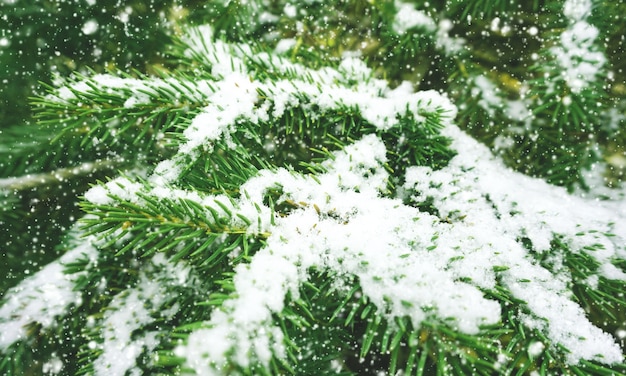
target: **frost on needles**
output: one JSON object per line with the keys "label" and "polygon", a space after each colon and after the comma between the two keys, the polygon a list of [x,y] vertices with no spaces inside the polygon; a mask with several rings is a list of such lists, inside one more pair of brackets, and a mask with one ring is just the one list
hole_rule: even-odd
{"label": "frost on needles", "polygon": [[[316,69],[293,63],[283,55],[248,44],[229,44],[214,37],[210,27],[191,28],[178,45],[180,56],[194,62],[193,75],[173,72],[159,77],[127,78],[107,74],[77,78],[46,96],[48,107],[116,109],[130,115],[148,106],[155,112],[186,110],[151,132],[155,148],[163,148],[161,158],[91,188],[84,196],[83,207],[87,213],[73,233],[72,248],[56,263],[44,268],[5,294],[0,312],[0,350],[7,352],[29,339],[26,323],[50,332],[75,320],[86,323],[79,340],[84,373],[104,375],[140,374],[141,370],[204,375],[303,372],[303,366],[312,362],[340,372],[350,347],[324,348],[339,341],[333,334],[349,337],[360,358],[386,364],[386,371],[418,372],[434,358],[438,367],[471,365],[485,372],[503,370],[520,360],[518,353],[568,367],[593,363],[601,367],[623,362],[623,354],[614,337],[593,324],[586,314],[586,303],[574,297],[573,288],[617,304],[626,279],[626,203],[583,199],[558,188],[509,170],[485,148],[454,126],[456,108],[446,96],[434,91],[414,91],[408,82],[393,88],[375,77],[362,60],[348,56],[336,64]],[[95,124],[88,143],[124,142],[128,128],[113,117]],[[51,366],[60,362],[52,353]]]}

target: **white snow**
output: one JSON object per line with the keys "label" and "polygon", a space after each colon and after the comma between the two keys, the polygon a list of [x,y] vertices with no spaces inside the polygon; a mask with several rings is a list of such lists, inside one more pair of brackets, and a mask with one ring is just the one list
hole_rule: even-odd
{"label": "white snow", "polygon": [[191,125],[182,133],[188,141],[179,150],[184,153],[190,153],[202,145],[206,145],[210,141],[218,139],[232,127],[237,119],[242,118],[254,118],[254,106],[258,97],[255,84],[251,82],[249,78],[243,74],[239,73],[234,73],[227,76],[219,84],[215,92],[207,98],[211,103],[198,115],[192,120]]}
{"label": "white snow", "polygon": [[551,51],[563,69],[561,74],[564,80],[574,93],[578,93],[590,83],[594,81],[606,62],[606,58],[603,53],[593,49],[594,43],[598,35],[598,29],[584,21],[579,21],[573,25],[561,34],[560,38],[561,42],[560,46],[552,47]]}
{"label": "white snow", "polygon": [[186,283],[190,270],[183,264],[174,264],[168,261],[163,254],[159,253],[151,259],[151,266],[142,270],[138,284],[131,288],[125,290],[113,298],[104,316],[102,324],[102,343],[92,345],[100,348],[102,352],[94,362],[95,375],[110,376],[123,376],[129,374],[141,374],[140,369],[136,367],[136,362],[139,355],[144,351],[151,352],[159,343],[159,330],[140,333],[136,332],[156,320],[159,316],[168,318],[177,312],[177,306],[173,307],[167,311],[162,310],[163,303],[171,297],[167,287],[174,285],[181,285]]}
{"label": "white snow", "polygon": [[567,0],[564,5],[564,15],[569,19],[570,25],[560,34],[560,44],[550,49],[562,68],[562,77],[573,93],[580,93],[591,82],[595,81],[606,63],[606,57],[595,45],[599,32],[597,28],[586,21],[587,16],[591,13],[591,0]]}
{"label": "white snow", "polygon": [[[459,153],[446,168],[435,172],[425,168],[411,168],[407,173],[407,184],[413,185],[422,197],[432,196],[442,216],[453,214],[462,220],[453,226],[454,231],[468,227],[463,249],[474,243],[482,255],[471,261],[466,255],[460,267],[463,273],[469,276],[467,269],[479,269],[478,277],[483,277],[490,266],[501,265],[510,268],[503,273],[503,281],[516,297],[526,301],[533,314],[548,320],[545,326],[551,340],[562,344],[572,352],[568,355],[570,362],[575,363],[582,359],[592,359],[608,363],[621,361],[621,350],[610,336],[591,324],[580,307],[571,300],[566,283],[568,275],[554,275],[530,261],[528,254],[516,240],[521,237],[528,237],[537,253],[549,251],[554,234],[563,234],[572,250],[579,251],[601,242],[603,247],[590,253],[602,266],[599,271],[605,278],[626,280],[625,275],[611,264],[609,260],[621,258],[624,251],[625,231],[614,238],[600,234],[614,232],[609,223],[623,221],[616,211],[598,205],[595,201],[568,195],[564,190],[511,171],[491,156],[487,149],[451,126],[446,130],[454,140],[454,147]],[[582,233],[580,225],[584,224],[588,232]],[[484,280],[476,284],[487,286]],[[464,238],[457,236],[455,243]],[[479,239],[475,244],[471,238]]]}
{"label": "white snow", "polygon": [[394,31],[400,35],[406,33],[409,29],[416,28],[421,28],[428,32],[434,32],[437,27],[435,21],[423,11],[417,10],[414,5],[396,0],[395,5],[397,10],[395,19],[392,25]]}
{"label": "white snow", "polygon": [[585,19],[591,14],[592,6],[593,5],[591,0],[567,0],[564,5],[563,14],[568,18],[576,21]]}
{"label": "white snow", "polygon": [[[250,263],[236,267],[235,283],[237,298],[231,300],[206,324],[209,328],[193,333],[187,345],[178,349],[198,373],[213,374],[208,363],[222,364],[228,352],[234,351],[234,360],[245,367],[249,354],[256,354],[262,363],[268,362],[269,351],[267,346],[261,355],[252,337],[269,344],[279,336],[279,328],[272,327],[271,314],[282,310],[287,292],[297,298],[299,284],[306,280],[308,268],[330,269],[340,275],[356,275],[359,279],[364,293],[388,319],[407,315],[417,327],[424,319],[445,318],[459,331],[477,334],[481,325],[497,323],[500,319],[500,303],[485,298],[479,288],[495,288],[497,272],[515,297],[526,301],[534,316],[547,320],[541,327],[552,341],[563,344],[571,351],[567,359],[573,364],[584,358],[609,363],[621,361],[621,350],[612,337],[591,324],[580,306],[573,302],[564,279],[535,264],[517,238],[527,235],[538,252],[547,252],[554,232],[576,237],[580,221],[588,221],[587,209],[603,219],[614,214],[547,184],[510,171],[492,157],[486,149],[451,126],[447,133],[453,134],[460,154],[444,169],[436,171],[421,167],[409,168],[406,187],[433,196],[442,216],[450,216],[449,224],[398,201],[380,196],[380,188],[388,176],[382,166],[385,160],[384,145],[375,135],[367,136],[339,153],[325,165],[329,171],[314,180],[283,171],[265,172],[241,187],[247,198],[240,201],[240,206],[253,205],[265,189],[279,182],[288,198],[304,205],[285,218],[276,218],[265,247],[256,254]],[[589,238],[571,246],[576,250],[598,239]],[[597,257],[603,262],[616,255],[610,251]],[[602,221],[597,221],[597,228],[607,227]],[[618,239],[613,246],[624,247]]]}
{"label": "white snow", "polygon": [[246,69],[243,59],[235,53],[235,50],[248,49],[250,48],[244,45],[230,45],[218,40],[214,42],[211,41],[213,33],[211,26],[206,25],[192,28],[189,29],[184,42],[190,47],[185,53],[190,57],[192,57],[200,63],[204,63],[215,77],[223,77],[231,73],[244,73]]}
{"label": "white snow", "polygon": [[130,6],[128,6],[119,12],[116,18],[122,23],[123,23],[125,28],[126,28],[131,16],[133,12],[133,8]]}
{"label": "white snow", "polygon": [[42,371],[44,375],[53,375],[60,374],[62,370],[64,365],[62,360],[59,358],[55,356],[54,356],[42,365]]}
{"label": "white snow", "polygon": [[290,18],[295,18],[297,15],[297,8],[295,5],[291,4],[286,4],[284,7],[283,11],[285,15],[286,16]]}
{"label": "white snow", "polygon": [[446,54],[451,55],[456,53],[462,50],[465,44],[465,39],[458,37],[452,37],[448,34],[452,29],[454,25],[452,21],[448,19],[441,19],[438,24],[438,28],[436,34],[436,39],[435,43],[437,48],[442,49]]}
{"label": "white snow", "polygon": [[98,22],[94,19],[89,19],[91,20],[86,21],[83,26],[81,30],[85,35],[89,35],[93,34],[97,31],[99,26]]}
{"label": "white snow", "polygon": [[285,39],[281,39],[277,44],[275,48],[275,52],[278,54],[281,54],[286,52],[294,47],[297,43],[296,39],[291,38],[287,38]]}
{"label": "white snow", "polygon": [[486,77],[481,75],[474,78],[474,86],[471,91],[473,97],[480,97],[478,102],[479,106],[486,110],[490,116],[494,115],[495,111],[504,107],[504,102],[501,97],[498,96],[500,90]]}
{"label": "white snow", "polygon": [[[269,353],[258,354],[259,348],[251,342],[252,337],[270,343],[280,330],[271,323],[271,314],[282,311],[286,292],[298,297],[298,287],[307,277],[307,271],[311,266],[335,271],[340,275],[355,275],[359,277],[364,292],[390,320],[397,316],[410,316],[416,325],[433,315],[449,318],[464,332],[477,334],[479,325],[498,322],[500,310],[499,303],[485,299],[479,291],[470,285],[455,281],[456,276],[444,270],[447,259],[442,260],[439,254],[418,252],[432,243],[434,218],[402,204],[398,200],[381,198],[376,188],[388,176],[381,165],[384,161],[384,144],[375,136],[368,136],[337,155],[329,172],[318,177],[319,183],[313,180],[279,172],[252,179],[247,186],[263,189],[279,182],[290,199],[309,204],[285,218],[275,218],[276,223],[265,247],[254,256],[250,264],[237,266],[235,280],[237,298],[227,301],[225,311],[215,315],[207,324],[211,328],[193,333],[187,346],[180,350],[199,373],[212,374],[206,368],[207,360],[220,364],[226,356],[226,352],[233,351],[237,362],[245,361],[251,352],[256,354],[262,363],[267,363]],[[361,180],[357,194],[353,181],[360,175]],[[366,178],[370,169],[374,169],[373,183]],[[346,173],[352,175],[345,184],[344,179]],[[430,314],[423,313],[422,308],[432,310]],[[219,342],[221,347],[212,346]]]}
{"label": "white snow", "polygon": [[141,189],[142,184],[132,181],[125,177],[118,177],[111,180],[104,185],[97,185],[89,189],[84,196],[86,200],[92,203],[100,205],[105,205],[113,203],[114,199],[109,196],[113,196],[136,203],[137,199],[136,193]]}
{"label": "white snow", "polygon": [[84,195],[85,199],[90,202],[95,204],[102,205],[107,204],[111,202],[110,198],[108,196],[109,192],[105,187],[100,185],[96,185],[89,189]]}
{"label": "white snow", "polygon": [[[262,65],[270,66],[273,70],[296,76],[289,79],[265,82],[251,81],[243,63],[245,49],[240,46],[236,49],[221,42],[210,42],[211,29],[200,28],[190,33],[187,40],[189,56],[220,56],[220,58],[210,58],[210,66],[215,70],[215,64],[224,60],[240,62],[232,66],[228,64],[219,69],[222,80],[213,83],[211,92],[205,93],[204,100],[210,103],[192,121],[190,126],[183,132],[186,142],[179,147],[179,153],[191,155],[200,148],[210,150],[214,141],[223,137],[227,140],[229,134],[238,120],[248,120],[252,121],[267,120],[270,102],[273,107],[271,115],[279,118],[289,107],[317,105],[321,111],[338,109],[346,106],[357,108],[367,121],[382,129],[388,129],[397,123],[396,115],[410,111],[418,121],[423,119],[422,113],[443,110],[445,121],[449,121],[456,115],[456,109],[447,97],[435,91],[412,92],[409,85],[403,84],[394,90],[390,89],[385,81],[371,79],[371,70],[360,59],[350,56],[344,58],[337,69],[325,68],[313,70],[279,57],[262,53],[249,58]],[[157,174],[172,181],[177,177],[179,159],[177,163],[160,164]],[[258,92],[263,92],[267,97],[260,99]],[[353,86],[346,86],[352,81],[358,82]],[[306,98],[310,103],[300,103]]]}
{"label": "white snow", "polygon": [[55,326],[57,316],[64,315],[71,304],[81,305],[81,291],[74,291],[74,284],[80,274],[66,275],[63,266],[85,256],[90,259],[96,258],[97,251],[91,244],[90,239],[85,239],[83,243],[68,251],[58,260],[46,266],[8,291],[4,297],[0,311],[0,350],[4,351],[15,342],[26,338],[27,325],[33,323],[39,324],[44,328]]}
{"label": "white snow", "polygon": [[528,346],[528,352],[531,356],[535,357],[540,356],[544,349],[545,349],[545,345],[541,342],[537,341],[532,343]]}
{"label": "white snow", "polygon": [[605,263],[601,265],[601,269],[600,270],[602,275],[608,279],[617,280],[626,280],[626,273],[610,263]]}

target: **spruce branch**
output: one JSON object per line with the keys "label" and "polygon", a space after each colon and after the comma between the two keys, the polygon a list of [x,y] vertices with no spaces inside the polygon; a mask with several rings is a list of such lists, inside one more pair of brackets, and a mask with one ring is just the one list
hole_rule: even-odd
{"label": "spruce branch", "polygon": [[112,138],[114,145],[119,142],[119,137],[129,137],[133,144],[149,150],[151,145],[162,137],[169,129],[160,127],[176,124],[179,119],[189,112],[194,112],[196,108],[201,107],[211,93],[211,80],[193,80],[184,76],[167,80],[146,77],[132,78],[128,76],[98,75],[87,77],[77,75],[61,91],[51,89],[51,93],[44,97],[33,98],[33,105],[43,108],[37,115],[38,122],[42,125],[59,123],[58,118],[68,119],[64,128],[56,137],[57,141],[68,132],[82,139],[81,147],[88,149]]}

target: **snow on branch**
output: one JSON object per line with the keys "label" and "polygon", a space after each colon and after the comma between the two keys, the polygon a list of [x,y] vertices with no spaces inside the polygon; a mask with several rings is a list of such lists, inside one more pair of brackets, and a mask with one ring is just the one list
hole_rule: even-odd
{"label": "snow on branch", "polygon": [[[94,205],[116,203],[101,197],[121,197],[141,206],[147,194],[158,192],[172,199],[191,200],[199,207],[207,207],[207,200],[190,192],[168,188],[182,177],[181,161],[187,164],[203,155],[196,151],[231,137],[240,121],[259,122],[268,119],[271,107],[276,118],[299,106],[312,114],[352,107],[371,127],[372,132],[330,154],[317,175],[301,175],[279,166],[263,169],[240,186],[238,196],[230,198],[229,210],[240,213],[238,225],[250,224],[249,236],[263,231],[264,245],[246,262],[234,267],[233,293],[200,329],[190,333],[186,343],[177,347],[176,354],[187,359],[187,364],[201,374],[217,373],[231,361],[244,368],[250,366],[250,356],[266,367],[273,357],[284,358],[283,334],[272,318],[284,311],[287,296],[297,299],[300,287],[306,282],[312,269],[357,279],[366,298],[388,322],[407,316],[416,329],[425,321],[441,320],[462,333],[479,334],[482,327],[502,321],[500,303],[485,294],[503,286],[511,297],[525,303],[526,325],[542,330],[553,345],[566,346],[571,365],[582,359],[610,363],[622,361],[621,350],[612,337],[593,325],[571,297],[567,284],[572,282],[569,271],[548,268],[533,261],[536,254],[553,252],[555,239],[562,238],[572,253],[587,252],[598,262],[597,272],[605,279],[625,279],[611,263],[625,256],[624,212],[614,213],[601,205],[568,195],[564,190],[511,171],[495,160],[486,148],[473,141],[450,122],[456,110],[446,98],[435,92],[412,92],[404,85],[393,91],[374,79],[351,85],[334,79],[349,74],[369,74],[363,63],[353,58],[345,59],[337,69],[312,70],[286,62],[306,77],[318,77],[314,84],[307,80],[255,81],[253,72],[243,68],[247,59],[244,52],[236,70],[221,69],[208,105],[189,124],[176,156],[159,164],[153,177],[148,179],[151,188],[139,197],[128,191],[119,194],[116,180],[94,188],[85,195]],[[409,166],[402,178],[404,199],[383,193],[391,176],[386,167],[390,147],[383,142],[385,132],[395,128],[404,116],[422,124],[437,111],[446,114],[443,133],[451,138],[458,155],[439,171],[427,166]],[[190,48],[201,47],[204,54],[232,52],[221,43],[211,44],[207,35],[194,34]],[[280,213],[265,197],[275,187],[281,187],[275,204],[294,203],[292,211]],[[420,202],[430,201],[430,213],[418,209]],[[284,69],[279,58],[274,60],[277,71]],[[226,145],[238,146],[233,137]],[[561,324],[564,314],[570,325]]]}
{"label": "snow on branch", "polygon": [[592,0],[569,0],[565,2],[563,12],[569,22],[567,29],[560,34],[560,44],[550,50],[560,65],[562,70],[561,74],[567,85],[577,95],[600,75],[607,59],[595,44],[600,31],[594,26],[588,23],[585,19],[591,14]]}

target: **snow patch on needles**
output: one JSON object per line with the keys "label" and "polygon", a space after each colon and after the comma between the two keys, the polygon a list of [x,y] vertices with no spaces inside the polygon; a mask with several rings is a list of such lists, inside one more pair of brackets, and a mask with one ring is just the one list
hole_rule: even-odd
{"label": "snow patch on needles", "polygon": [[241,57],[235,53],[236,48],[247,49],[246,45],[232,45],[219,40],[213,41],[213,31],[211,26],[207,25],[200,26],[188,29],[182,40],[188,47],[185,53],[191,59],[205,65],[215,77],[223,77],[233,73],[243,73],[246,71],[245,64]]}
{"label": "snow patch on needles", "polygon": [[577,21],[582,20],[588,17],[591,13],[593,4],[591,0],[567,0],[564,5],[563,12],[566,17],[572,20]]}
{"label": "snow patch on needles", "polygon": [[[624,218],[613,210],[598,205],[593,201],[570,195],[563,189],[511,171],[491,155],[489,150],[453,126],[445,131],[454,140],[453,145],[459,154],[443,169],[436,171],[422,167],[411,167],[407,173],[407,188],[416,191],[417,201],[430,197],[442,216],[455,220],[447,233],[453,236],[445,238],[450,246],[462,249],[463,260],[456,261],[452,266],[459,274],[470,278],[479,286],[487,288],[491,282],[489,268],[500,267],[502,281],[515,297],[524,301],[535,316],[546,320],[542,325],[551,340],[564,346],[569,350],[568,359],[573,365],[582,359],[609,363],[620,362],[622,358],[621,350],[612,337],[593,325],[585,316],[583,309],[573,301],[566,283],[571,277],[567,275],[557,275],[532,262],[527,250],[517,240],[526,237],[532,244],[533,252],[550,252],[555,236],[563,236],[572,252],[583,252],[587,249],[593,249],[587,253],[601,265],[597,272],[606,279],[623,279],[624,273],[612,273],[616,268],[610,262],[623,257],[626,232],[617,230],[612,223],[622,222]],[[444,240],[440,235],[438,254]]]}
{"label": "snow patch on needles", "polygon": [[500,91],[498,87],[485,76],[476,76],[473,81],[475,86],[471,89],[472,96],[476,97],[479,96],[480,98],[478,102],[479,106],[485,109],[490,116],[494,116],[496,109],[502,109],[504,105],[504,102],[500,96]]}
{"label": "snow patch on needles", "polygon": [[392,25],[395,32],[401,35],[407,32],[407,30],[414,28],[422,28],[429,32],[435,31],[437,27],[433,19],[424,12],[419,10],[416,10],[414,5],[398,1],[396,1],[395,4],[397,11],[396,16]]}
{"label": "snow patch on needles", "polygon": [[[308,279],[308,269],[329,270],[337,276],[357,276],[366,296],[391,323],[395,317],[410,317],[415,328],[428,319],[444,318],[460,332],[478,334],[482,325],[495,324],[500,320],[500,303],[484,297],[482,289],[494,289],[498,275],[516,298],[525,300],[534,316],[546,320],[541,327],[553,341],[569,348],[568,359],[573,365],[582,359],[611,363],[621,361],[621,350],[612,337],[590,323],[580,306],[574,303],[563,279],[531,261],[527,251],[516,239],[528,235],[538,252],[547,251],[555,232],[574,236],[586,214],[580,208],[595,210],[587,201],[567,195],[565,191],[508,170],[491,156],[487,150],[454,127],[447,132],[454,135],[459,154],[448,167],[438,171],[423,167],[412,167],[407,173],[407,189],[433,197],[442,215],[450,217],[450,224],[395,199],[381,197],[378,189],[360,189],[378,187],[388,176],[382,166],[385,161],[384,143],[372,134],[341,151],[325,165],[329,170],[315,179],[294,175],[284,170],[265,172],[242,186],[252,201],[258,202],[259,193],[280,183],[285,195],[296,202],[309,203],[285,217],[276,219],[266,246],[253,256],[250,264],[237,266],[234,280],[237,297],[229,301],[207,324],[208,328],[192,333],[186,346],[177,350],[199,374],[220,374],[208,364],[221,365],[229,352],[242,367],[249,365],[249,354],[265,365],[273,354],[278,357],[284,350],[271,344],[281,338],[280,330],[271,321],[272,315],[282,311],[288,293],[297,300],[299,286]],[[616,253],[611,251],[599,255],[599,261],[608,262]],[[603,209],[596,209],[599,219],[612,214]],[[359,182],[345,184],[346,173]],[[587,245],[596,240],[589,238],[576,246]],[[597,227],[608,230],[601,221]],[[524,199],[518,205],[514,197]]]}
{"label": "snow patch on needles", "polygon": [[[357,108],[366,121],[381,129],[389,129],[398,123],[397,115],[411,113],[417,122],[424,121],[425,115],[437,111],[441,111],[443,123],[451,123],[458,110],[446,96],[433,90],[414,93],[406,83],[392,90],[384,80],[372,79],[372,71],[363,61],[354,57],[345,57],[336,70],[327,67],[315,70],[282,58],[264,53],[244,55],[248,48],[227,46],[218,41],[212,41],[210,28],[201,27],[192,31],[184,41],[188,44],[187,53],[199,59],[203,56],[219,56],[219,59],[210,58],[207,66],[212,67],[220,61],[231,60],[241,62],[235,67],[220,69],[220,80],[213,83],[211,92],[205,98],[209,103],[192,121],[190,126],[183,133],[185,141],[179,148],[179,156],[166,163],[161,163],[156,173],[171,182],[178,177],[179,165],[185,161],[180,154],[193,154],[200,149],[211,150],[213,142],[221,138],[228,140],[229,134],[234,131],[237,122],[245,120],[255,122],[268,120],[272,106],[271,116],[280,117],[289,108],[317,106],[320,112],[348,107]],[[290,77],[283,80],[256,81],[251,79],[255,72],[246,68],[244,58]]]}
{"label": "snow patch on needles", "polygon": [[448,19],[441,19],[438,23],[424,11],[415,9],[415,5],[396,0],[395,5],[397,10],[395,18],[392,25],[393,30],[399,35],[406,34],[411,29],[420,29],[427,33],[434,33],[436,47],[440,49],[445,53],[450,55],[460,51],[466,42],[463,38],[455,37],[451,37],[449,34],[453,27],[452,21]]}
{"label": "snow patch on needles", "polygon": [[0,311],[0,350],[5,351],[10,345],[26,337],[27,325],[37,323],[43,328],[49,328],[57,322],[56,317],[65,314],[72,304],[81,305],[81,292],[75,290],[75,283],[81,274],[75,274],[69,275],[64,273],[64,265],[74,262],[81,258],[96,259],[97,251],[88,240],[67,252],[57,261],[49,264],[8,291],[4,297]]}
{"label": "snow patch on needles", "polygon": [[105,205],[113,203],[115,201],[112,197],[112,195],[120,199],[136,202],[138,198],[136,193],[140,191],[142,184],[130,180],[125,177],[118,177],[108,182],[104,185],[97,185],[91,188],[85,193],[84,198],[91,203],[99,205]]}
{"label": "snow patch on needles", "polygon": [[560,35],[560,44],[550,49],[563,69],[561,75],[573,93],[580,93],[591,82],[595,81],[597,77],[606,63],[606,56],[594,45],[599,33],[596,27],[587,23],[585,19],[590,15],[592,5],[590,0],[568,0],[564,5],[564,14],[568,19],[570,24],[566,30]]}
{"label": "snow patch on needles", "polygon": [[439,316],[448,318],[464,332],[477,334],[481,325],[496,323],[500,317],[500,303],[483,298],[482,293],[472,285],[457,281],[457,274],[444,270],[448,260],[436,252],[424,252],[435,236],[437,219],[395,199],[382,198],[376,188],[389,176],[383,166],[386,148],[378,137],[370,134],[337,154],[333,163],[327,163],[329,171],[315,178],[295,176],[280,170],[275,173],[268,172],[245,185],[260,191],[281,184],[285,196],[304,205],[286,218],[276,218],[265,247],[255,254],[249,264],[241,264],[235,270],[234,280],[237,297],[226,302],[223,309],[207,323],[208,328],[192,333],[186,346],[179,348],[178,353],[183,354],[197,373],[212,374],[207,364],[221,364],[229,352],[239,364],[245,367],[251,353],[263,364],[269,362],[271,353],[278,357],[284,350],[266,345],[280,338],[280,329],[271,322],[272,315],[282,311],[287,293],[297,300],[299,286],[308,279],[308,269],[329,270],[340,276],[357,276],[365,295],[379,308],[379,312],[392,322],[394,317],[410,316],[417,327],[423,320]]}
{"label": "snow patch on needles", "polygon": [[168,288],[172,285],[182,285],[187,281],[190,270],[182,264],[174,264],[167,260],[163,254],[156,254],[151,261],[151,267],[144,269],[141,274],[137,285],[115,296],[109,306],[109,310],[104,314],[102,336],[104,341],[98,345],[101,350],[101,354],[94,362],[95,375],[122,376],[129,374],[138,375],[142,372],[136,365],[137,358],[145,351],[150,353],[159,343],[160,330],[138,333],[137,331],[154,322],[160,317],[168,318],[177,312],[177,305],[165,311],[162,306],[172,296]]}
{"label": "snow patch on needles", "polygon": [[438,28],[436,34],[436,39],[435,43],[437,48],[441,49],[448,55],[452,55],[461,51],[464,47],[465,43],[465,39],[458,37],[451,37],[449,34],[452,29],[454,25],[452,21],[448,19],[441,19],[438,24]]}

